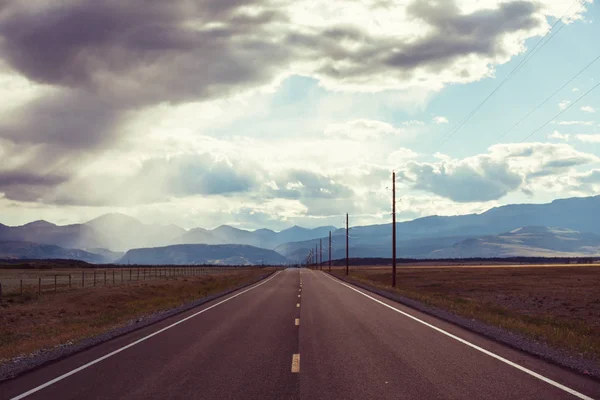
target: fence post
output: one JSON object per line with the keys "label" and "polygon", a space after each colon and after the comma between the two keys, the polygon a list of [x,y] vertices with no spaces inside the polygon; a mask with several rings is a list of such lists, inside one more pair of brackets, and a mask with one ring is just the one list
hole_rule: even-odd
{"label": "fence post", "polygon": [[82,288],[86,287],[85,286],[85,273],[86,272],[82,271]]}
{"label": "fence post", "polygon": [[38,286],[38,295],[41,295],[41,279],[43,278],[39,277]]}
{"label": "fence post", "polygon": [[23,279],[21,279],[20,282],[20,295],[23,295]]}
{"label": "fence post", "polygon": [[72,276],[73,275],[69,274],[69,287],[71,290],[72,286]]}
{"label": "fence post", "polygon": [[104,271],[104,284],[106,287],[107,282],[106,271]]}
{"label": "fence post", "polygon": [[2,285],[0,281],[0,304],[2,301]]}
{"label": "fence post", "polygon": [[137,267],[137,279],[139,282],[139,275],[140,269],[141,268]]}
{"label": "fence post", "polygon": [[94,285],[93,285],[95,288],[96,284],[96,271],[94,271]]}
{"label": "fence post", "polygon": [[115,284],[115,271],[113,268],[112,273],[112,282],[114,286]]}
{"label": "fence post", "polygon": [[54,291],[56,294],[57,288],[57,275],[54,275]]}

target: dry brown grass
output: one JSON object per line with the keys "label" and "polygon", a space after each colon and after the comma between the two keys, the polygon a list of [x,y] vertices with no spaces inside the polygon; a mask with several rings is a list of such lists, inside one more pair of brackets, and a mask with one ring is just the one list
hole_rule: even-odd
{"label": "dry brown grass", "polygon": [[127,285],[102,287],[82,290],[72,290],[44,295],[40,297],[26,294],[22,296],[16,295],[11,296],[0,306],[0,363],[17,356],[94,336],[117,327],[123,326],[133,319],[160,311],[171,309],[209,295],[252,281],[268,271],[256,269],[217,275],[183,277],[144,282],[133,282]]}
{"label": "dry brown grass", "polygon": [[[350,278],[438,307],[451,311],[459,315],[471,318],[543,341],[556,348],[565,349],[580,355],[600,360],[600,267],[596,266],[520,266],[492,267],[480,267],[398,268],[396,290],[391,287],[391,268],[351,268]],[[344,274],[346,270],[335,268],[334,274]]]}

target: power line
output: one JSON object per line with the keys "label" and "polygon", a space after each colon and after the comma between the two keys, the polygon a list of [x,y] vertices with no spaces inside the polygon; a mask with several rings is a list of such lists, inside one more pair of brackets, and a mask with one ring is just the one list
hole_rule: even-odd
{"label": "power line", "polygon": [[509,132],[519,125],[532,114],[536,111],[546,103],[553,97],[578,77],[597,61],[600,59],[600,55],[599,55],[582,69],[575,75],[540,103],[536,107],[531,110],[517,122],[512,126],[503,132],[496,140],[497,141],[503,137]]}
{"label": "power line", "polygon": [[600,86],[600,83],[598,83],[568,106],[538,128],[537,129],[533,131],[523,139],[520,141],[522,142],[526,140],[542,129],[546,126],[551,122],[568,110],[586,96],[594,90],[599,86]]}
{"label": "power line", "polygon": [[[468,122],[471,118],[510,78],[515,75],[517,71],[521,69],[537,52],[536,50],[540,45],[558,24],[561,23],[564,18],[572,7],[577,3],[581,5],[580,0],[575,0],[571,5],[555,23],[551,27],[537,43],[533,47],[529,49],[527,53],[533,53],[525,56],[502,81],[498,85],[489,95],[474,108],[471,112],[449,131],[449,133],[446,137],[442,139],[438,148],[442,146]],[[560,28],[556,33],[549,38],[543,45],[547,44],[550,40],[556,36],[560,30]],[[584,0],[583,4],[587,4],[587,0]]]}

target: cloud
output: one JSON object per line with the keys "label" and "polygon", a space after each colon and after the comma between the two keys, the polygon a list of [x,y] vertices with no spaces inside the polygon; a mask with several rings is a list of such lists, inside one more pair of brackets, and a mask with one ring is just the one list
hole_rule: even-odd
{"label": "cloud", "polygon": [[596,156],[578,151],[566,144],[532,143],[521,144],[505,144],[490,146],[488,153],[462,159],[447,158],[433,163],[408,162],[399,172],[400,179],[409,184],[412,188],[427,191],[458,202],[476,202],[497,200],[511,192],[521,189],[544,177],[565,174],[574,167],[599,161]]}
{"label": "cloud", "polygon": [[550,134],[548,136],[549,139],[554,139],[566,141],[569,141],[571,136],[570,134],[565,134],[558,132],[560,131],[555,130]]}
{"label": "cloud", "polygon": [[401,124],[405,126],[421,126],[426,124],[422,121],[418,120],[409,120],[407,121],[403,121]]}
{"label": "cloud", "polygon": [[232,161],[205,153],[203,154],[187,154],[171,157],[160,157],[148,159],[141,162],[136,170],[125,176],[121,175],[97,173],[93,174],[82,174],[66,181],[55,187],[46,187],[41,196],[41,201],[48,204],[100,206],[131,205],[167,201],[173,198],[198,196],[226,196],[243,193],[247,194],[256,189],[262,181],[262,170],[258,166],[242,161]]}
{"label": "cloud", "polygon": [[595,108],[594,108],[590,106],[582,106],[580,109],[581,111],[589,113],[594,113],[596,112]]}
{"label": "cloud", "polygon": [[[374,92],[403,99],[424,98],[448,85],[478,81],[493,74],[494,67],[525,51],[525,40],[543,33],[548,28],[547,18],[562,14],[553,1],[467,1],[349,2],[343,7],[328,1],[259,0],[251,5],[238,0],[172,1],[65,0],[58,2],[3,2],[0,11],[0,80],[22,89],[11,106],[0,106],[0,193],[5,199],[52,204],[93,205],[151,203],[183,198],[264,195],[263,182],[275,182],[286,197],[299,196],[307,205],[311,198],[344,200],[353,183],[339,179],[333,171],[314,172],[322,166],[314,160],[326,160],[328,170],[348,165],[348,159],[359,159],[365,163],[383,160],[415,158],[411,151],[394,145],[395,155],[385,148],[365,154],[365,144],[351,139],[336,147],[337,140],[302,141],[282,140],[259,144],[227,134],[233,143],[229,149],[203,148],[200,136],[234,118],[226,112],[206,122],[186,118],[186,128],[173,129],[153,112],[168,108],[181,109],[194,102],[202,111],[188,110],[187,115],[212,114],[211,105],[235,98],[247,98],[270,91],[292,74],[316,79],[321,87],[331,92],[362,92],[367,97]],[[348,138],[399,135],[410,126],[424,125],[423,121],[407,121],[394,124],[362,118],[330,128],[330,133]],[[305,165],[313,171],[297,173],[298,180],[291,180],[290,164]],[[389,165],[379,165],[358,176],[380,176]],[[276,164],[285,164],[280,176],[271,172]],[[195,149],[184,149],[189,142]]]}
{"label": "cloud", "polygon": [[571,102],[572,101],[564,100],[558,104],[559,109],[561,110],[565,110],[567,107]]}
{"label": "cloud", "polygon": [[328,176],[309,171],[296,169],[286,171],[275,178],[275,188],[270,190],[270,194],[274,197],[299,200],[308,199],[318,199],[316,198],[328,199],[347,198],[351,197],[354,193],[349,187],[335,180]]}
{"label": "cloud", "polygon": [[576,120],[572,120],[570,121],[556,121],[552,122],[555,123],[559,125],[567,125],[565,126],[574,125],[591,126],[595,125],[595,121],[584,121]]}
{"label": "cloud", "polygon": [[388,155],[387,159],[389,163],[396,166],[406,162],[411,159],[418,158],[419,154],[410,149],[405,148],[401,148],[394,151]]}
{"label": "cloud", "polygon": [[435,116],[433,119],[434,123],[439,124],[448,124],[448,122],[449,122],[447,118],[442,116]]}
{"label": "cloud", "polygon": [[578,134],[574,136],[576,137],[576,139],[582,142],[587,143],[600,143],[600,134]]}
{"label": "cloud", "polygon": [[[235,90],[271,84],[273,80],[290,73],[308,74],[319,79],[328,88],[368,91],[416,86],[440,87],[446,83],[475,81],[489,73],[488,64],[505,62],[513,55],[521,51],[524,39],[537,35],[545,29],[544,17],[550,10],[528,1],[516,1],[495,5],[483,3],[467,10],[464,3],[451,1],[440,3],[415,1],[405,4],[366,2],[349,5],[343,9],[325,2],[299,1],[274,2],[265,0],[248,7],[246,2],[209,0],[198,4],[180,0],[166,4],[159,2],[103,0],[84,2],[72,1],[31,5],[13,3],[4,8],[0,17],[0,34],[3,38],[2,55],[12,67],[33,80],[63,87],[81,88],[129,103],[150,103],[222,96]],[[79,33],[78,26],[86,26],[85,34]]]}
{"label": "cloud", "polygon": [[324,132],[325,136],[333,138],[344,139],[359,140],[363,141],[365,140],[378,139],[385,135],[400,135],[404,132],[401,128],[397,128],[390,124],[385,122],[372,120],[359,119],[342,123],[335,123],[327,125]]}
{"label": "cloud", "polygon": [[411,183],[413,188],[428,191],[440,196],[448,198],[458,202],[485,201],[495,200],[518,188],[522,183],[522,177],[518,174],[510,171],[505,163],[498,161],[493,161],[490,157],[472,160],[432,164],[411,162],[400,174],[400,178]]}

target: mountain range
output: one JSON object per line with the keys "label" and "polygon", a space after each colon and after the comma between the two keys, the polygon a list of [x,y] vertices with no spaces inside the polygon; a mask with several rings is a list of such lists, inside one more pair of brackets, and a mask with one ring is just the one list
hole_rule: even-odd
{"label": "mountain range", "polygon": [[[455,257],[494,257],[520,255],[576,256],[598,254],[597,236],[600,232],[600,196],[556,200],[547,204],[520,204],[497,207],[482,213],[456,216],[430,216],[396,224],[398,257],[422,258]],[[200,228],[186,230],[174,225],[145,224],[134,218],[121,214],[108,214],[84,223],[61,226],[44,221],[37,221],[21,226],[11,227],[0,224],[0,242],[24,242],[58,246],[65,249],[82,249],[89,253],[101,255],[106,262],[117,260],[126,250],[146,248],[163,248],[163,252],[170,251],[172,245],[202,244],[207,245],[243,245],[275,251],[293,261],[304,260],[309,251],[323,241],[323,255],[327,255],[327,243],[329,230],[333,232],[332,259],[345,257],[345,230],[329,226],[308,229],[296,226],[277,232],[267,229],[250,231],[224,225],[212,230]],[[350,227],[350,252],[352,257],[391,257],[391,224]],[[234,254],[238,249],[223,247]],[[0,258],[9,256],[5,254],[0,251]]]}

